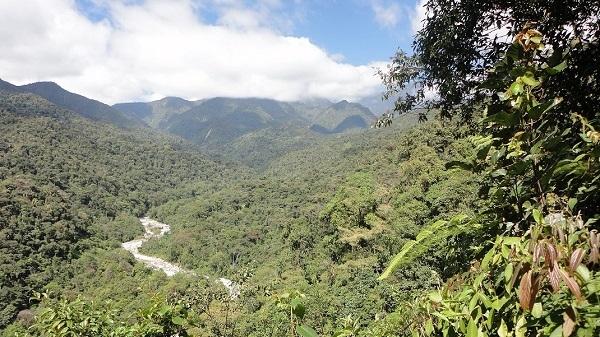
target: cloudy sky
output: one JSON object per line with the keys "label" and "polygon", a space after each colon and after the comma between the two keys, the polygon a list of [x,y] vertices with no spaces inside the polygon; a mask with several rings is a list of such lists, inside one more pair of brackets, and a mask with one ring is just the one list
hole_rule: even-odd
{"label": "cloudy sky", "polygon": [[68,90],[109,103],[138,100],[143,101],[173,96],[195,99],[218,96],[245,97],[265,97],[283,100],[295,100],[314,97],[355,100],[380,94],[381,88],[373,67],[382,67],[398,47],[409,51],[413,34],[422,15],[418,0],[0,0],[0,78],[15,84],[24,84],[37,81],[54,81]]}

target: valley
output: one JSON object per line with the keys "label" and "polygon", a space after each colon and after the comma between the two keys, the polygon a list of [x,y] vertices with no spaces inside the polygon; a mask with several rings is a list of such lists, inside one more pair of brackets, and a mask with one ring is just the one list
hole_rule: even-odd
{"label": "valley", "polygon": [[600,337],[600,24],[600,2],[587,0],[506,2],[501,0],[353,1],[162,1],[4,0],[0,2],[0,120],[0,337]]}
{"label": "valley", "polygon": [[[246,327],[239,334],[250,334],[258,320],[267,319],[274,305],[270,294],[296,289],[304,291],[321,313],[342,317],[356,311],[378,313],[389,300],[381,296],[390,286],[372,283],[399,241],[386,241],[412,235],[419,227],[403,227],[394,224],[429,218],[459,205],[466,211],[475,200],[464,187],[475,181],[461,174],[450,173],[431,165],[432,160],[442,161],[441,157],[460,155],[440,142],[422,148],[419,139],[433,132],[451,132],[432,123],[416,127],[416,116],[404,116],[389,130],[366,130],[335,134],[311,134],[309,123],[296,120],[288,127],[261,127],[230,140],[222,147],[235,146],[236,152],[222,151],[216,156],[203,145],[145,127],[132,129],[101,123],[29,93],[5,92],[1,93],[3,161],[3,197],[13,203],[2,206],[2,217],[16,226],[3,229],[4,236],[15,238],[4,242],[4,253],[15,254],[6,243],[19,248],[23,265],[2,264],[3,275],[15,285],[1,300],[10,304],[3,313],[5,321],[28,307],[25,294],[44,289],[59,289],[63,297],[77,294],[89,298],[118,301],[132,313],[143,307],[152,293],[168,294],[198,292],[202,295],[239,293],[238,323]],[[398,189],[412,179],[424,179],[434,185],[461,186],[462,198],[445,198],[430,186],[427,191]],[[371,296],[375,301],[358,301],[350,307],[334,301],[342,292],[349,296]],[[406,214],[393,211],[393,205],[419,196],[415,211]],[[212,280],[199,289],[194,283],[206,281],[201,274],[226,286],[220,290]],[[39,263],[48,259],[63,261],[60,268]],[[283,322],[264,324],[265,329],[283,328]],[[421,288],[431,281],[420,280],[409,287]],[[62,209],[62,214],[46,213],[47,207]],[[44,255],[40,255],[31,241],[40,242]],[[128,257],[118,252],[120,245],[133,255]],[[142,262],[160,270],[134,267]],[[417,207],[418,203],[437,206],[429,209]],[[241,155],[253,155],[250,160],[239,160]],[[25,130],[30,136],[23,140],[19,135]],[[342,111],[346,103],[330,111]],[[61,227],[45,227],[55,221]],[[69,241],[56,245],[58,237]],[[214,310],[220,305],[216,302],[208,306]],[[154,220],[137,218],[146,214]],[[255,108],[254,101],[243,101]],[[30,269],[33,261],[39,267]],[[206,324],[220,324],[218,320]]]}

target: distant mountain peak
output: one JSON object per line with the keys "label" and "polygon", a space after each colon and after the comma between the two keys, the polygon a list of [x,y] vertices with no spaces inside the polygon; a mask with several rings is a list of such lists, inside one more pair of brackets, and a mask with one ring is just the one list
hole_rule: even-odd
{"label": "distant mountain peak", "polygon": [[51,88],[63,90],[67,91],[55,82],[51,81],[38,81],[40,82],[36,82],[25,85],[22,87],[30,86],[34,86]]}
{"label": "distant mountain peak", "polygon": [[352,103],[351,103],[346,100],[342,100],[332,105],[331,107],[335,109],[345,109],[350,106],[355,104],[356,105],[358,106],[360,104]]}

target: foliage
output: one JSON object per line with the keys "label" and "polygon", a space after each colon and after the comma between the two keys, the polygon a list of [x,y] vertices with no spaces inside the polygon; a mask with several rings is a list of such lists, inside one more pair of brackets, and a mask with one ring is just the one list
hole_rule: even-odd
{"label": "foliage", "polygon": [[[383,81],[387,88],[387,97],[399,97],[396,103],[396,111],[405,112],[417,107],[439,108],[443,118],[458,115],[469,118],[489,96],[480,90],[480,83],[490,75],[487,71],[503,58],[504,52],[511,44],[510,37],[515,36],[527,22],[534,21],[540,31],[546,32],[546,41],[559,53],[571,48],[571,57],[567,71],[561,73],[544,83],[544,95],[549,98],[562,97],[565,109],[585,113],[584,117],[590,118],[600,104],[600,72],[596,65],[600,63],[599,56],[600,27],[598,20],[600,5],[597,1],[581,0],[521,0],[517,1],[509,0],[429,0],[424,2],[426,14],[421,28],[415,37],[413,56],[400,51],[393,57],[389,68],[381,71]],[[570,45],[573,40],[582,41],[574,47]],[[579,90],[585,82],[586,90]],[[435,91],[437,95],[427,94]]]}
{"label": "foliage", "polygon": [[[490,96],[484,120],[484,135],[473,137],[476,155],[471,162],[450,163],[482,173],[486,179],[484,188],[492,204],[480,214],[484,232],[478,244],[484,247],[485,257],[471,267],[470,271],[450,279],[440,291],[431,293],[427,300],[421,301],[420,310],[405,315],[406,326],[414,335],[433,336],[485,336],[489,335],[510,336],[540,335],[545,336],[595,336],[600,332],[599,319],[597,224],[598,214],[598,143],[594,125],[597,121],[597,112],[574,113],[562,105],[565,100],[548,98],[545,84],[553,82],[549,78],[568,68],[564,59],[570,55],[562,49],[544,46],[540,32],[528,25],[515,37],[515,42],[481,85]],[[405,246],[384,276],[388,275],[398,266],[408,263],[422,252],[421,239]],[[491,248],[485,238],[498,234]],[[422,239],[429,237],[430,231],[420,234]],[[585,116],[594,116],[592,123]]]}
{"label": "foliage", "polygon": [[148,208],[173,197],[172,188],[180,183],[202,179],[219,181],[228,171],[179,140],[159,135],[150,135],[138,130],[125,130],[84,119],[31,94],[15,94],[0,92],[0,210],[0,308],[0,328],[8,324],[19,310],[27,308],[32,291],[37,290],[65,272],[66,264],[91,247],[116,245],[139,234],[141,229],[135,217],[144,214]]}
{"label": "foliage", "polygon": [[187,329],[189,327],[188,312],[181,304],[170,304],[158,298],[152,300],[147,306],[126,322],[119,320],[119,310],[112,307],[110,302],[99,305],[92,301],[88,302],[78,298],[74,300],[54,299],[47,294],[38,294],[39,299],[43,307],[37,314],[35,323],[30,327],[26,335],[55,337],[70,336],[106,336],[117,337],[142,336],[146,337],[173,336],[188,336]]}
{"label": "foliage", "polygon": [[372,176],[366,173],[356,173],[348,178],[346,182],[339,188],[335,195],[327,204],[319,216],[323,219],[338,227],[370,227],[372,224],[367,223],[368,216],[373,214],[376,205],[375,190],[375,182]]}

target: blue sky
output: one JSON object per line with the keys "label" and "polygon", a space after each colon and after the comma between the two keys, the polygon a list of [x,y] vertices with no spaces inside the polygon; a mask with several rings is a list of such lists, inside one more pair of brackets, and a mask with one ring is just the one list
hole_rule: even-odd
{"label": "blue sky", "polygon": [[110,104],[125,101],[147,101],[169,96],[197,99],[219,96],[238,97],[262,97],[288,101],[315,98],[357,101],[381,97],[382,86],[376,70],[384,68],[398,47],[409,51],[416,23],[424,15],[420,0],[369,0],[64,0],[0,0],[0,41],[4,42],[0,57],[0,78],[19,85],[39,81],[54,81],[66,89]]}

